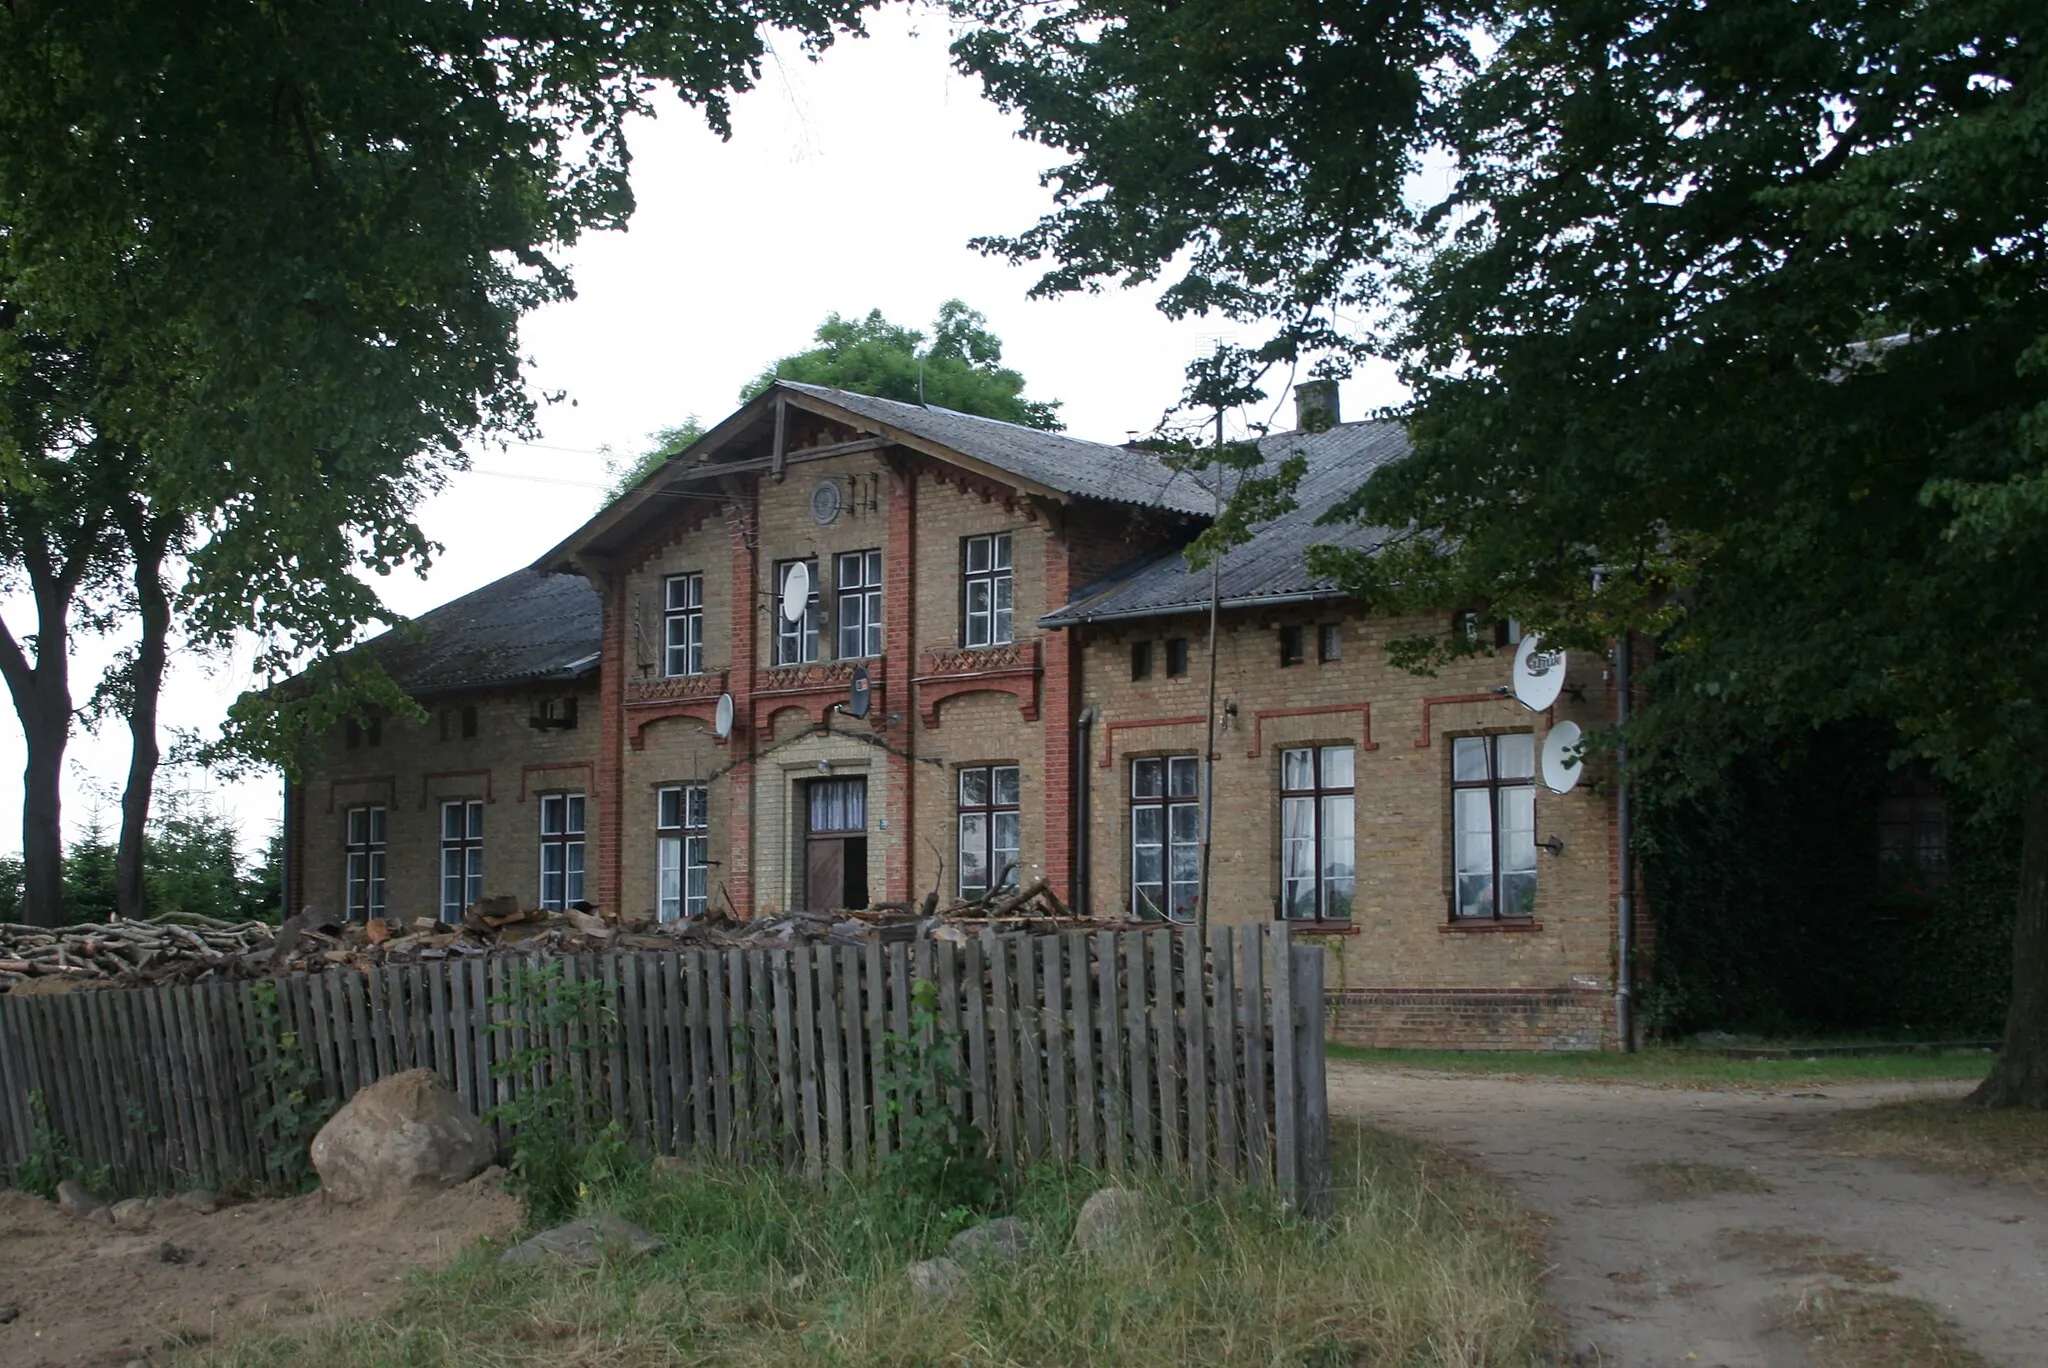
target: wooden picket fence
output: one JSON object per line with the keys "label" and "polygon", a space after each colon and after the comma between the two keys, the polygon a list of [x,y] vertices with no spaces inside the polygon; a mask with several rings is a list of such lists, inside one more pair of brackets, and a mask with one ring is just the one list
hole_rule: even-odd
{"label": "wooden picket fence", "polygon": [[1164,1167],[1200,1188],[1219,1181],[1272,1185],[1305,1210],[1325,1210],[1330,1190],[1321,949],[1295,945],[1285,924],[1212,929],[1206,955],[1185,927],[838,946],[573,956],[559,960],[565,982],[593,982],[611,1025],[587,1039],[573,1020],[544,1028],[525,959],[494,957],[287,976],[264,985],[236,982],[0,998],[0,1172],[12,1179],[46,1124],[88,1169],[109,1169],[118,1188],[278,1177],[280,1161],[258,1123],[271,1104],[258,1063],[283,1029],[294,1032],[330,1103],[398,1070],[432,1068],[476,1114],[562,1079],[620,1123],[641,1153],[696,1153],[777,1162],[820,1179],[864,1171],[896,1143],[882,1041],[912,1037],[912,984],[929,979],[937,989],[938,1042],[952,1054],[960,1083],[954,1099],[1006,1166],[1050,1162],[1113,1172]]}

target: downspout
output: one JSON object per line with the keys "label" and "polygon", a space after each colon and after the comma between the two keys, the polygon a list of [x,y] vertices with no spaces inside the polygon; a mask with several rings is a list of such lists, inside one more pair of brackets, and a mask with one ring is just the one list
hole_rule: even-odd
{"label": "downspout", "polygon": [[296,833],[293,818],[293,785],[288,774],[283,781],[283,804],[280,837],[280,920],[291,915],[292,889],[294,866],[293,855]]}
{"label": "downspout", "polygon": [[1633,881],[1631,801],[1626,732],[1631,710],[1631,634],[1625,629],[1617,640],[1615,649],[1616,721],[1621,734],[1617,744],[1616,826],[1618,850],[1616,858],[1617,894],[1617,966],[1615,996],[1616,1026],[1621,1051],[1632,1053],[1637,1049],[1633,1016]]}
{"label": "downspout", "polygon": [[1074,847],[1076,854],[1074,913],[1082,917],[1092,917],[1092,861],[1090,807],[1092,748],[1092,728],[1099,711],[1092,703],[1079,714],[1076,727],[1075,798],[1072,806],[1076,824]]}

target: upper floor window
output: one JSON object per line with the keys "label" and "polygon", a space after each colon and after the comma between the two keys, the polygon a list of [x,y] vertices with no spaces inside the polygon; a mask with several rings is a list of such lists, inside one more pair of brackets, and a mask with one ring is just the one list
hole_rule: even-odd
{"label": "upper floor window", "polygon": [[1454,738],[1453,745],[1453,811],[1455,882],[1454,915],[1461,918],[1525,918],[1533,915],[1536,880],[1535,807],[1535,746],[1532,732]]}
{"label": "upper floor window", "polygon": [[1342,632],[1341,625],[1337,623],[1323,623],[1318,628],[1319,660],[1323,663],[1330,663],[1340,661],[1342,657]]}
{"label": "upper floor window", "polygon": [[1880,804],[1878,814],[1878,843],[1881,872],[1889,879],[1939,888],[1947,876],[1945,805],[1939,784],[1924,774],[1908,774],[1895,777]]}
{"label": "upper floor window", "polygon": [[1355,886],[1355,833],[1354,748],[1346,745],[1283,750],[1281,757],[1282,914],[1287,918],[1337,920],[1351,917]]}
{"label": "upper floor window", "polygon": [[[819,659],[820,599],[816,560],[793,560],[778,563],[776,569],[776,616],[777,628],[775,664],[786,665],[814,662]],[[793,622],[779,609],[790,577],[797,565],[805,567],[810,591],[801,618]]]}
{"label": "upper floor window", "polygon": [[350,808],[346,814],[346,906],[349,919],[358,921],[384,917],[386,909],[386,865],[387,809],[381,805]]}
{"label": "upper floor window", "polygon": [[670,676],[696,675],[703,672],[703,577],[701,572],[668,576],[665,582],[665,641],[664,674]]}
{"label": "upper floor window", "polygon": [[837,603],[838,659],[856,659],[880,656],[883,651],[882,606],[883,555],[878,549],[839,554],[837,558]]}
{"label": "upper floor window", "polygon": [[1013,640],[1012,534],[1005,533],[966,537],[963,549],[963,641],[967,648],[1006,644]]}
{"label": "upper floor window", "polygon": [[540,906],[544,909],[559,910],[584,899],[585,849],[585,796],[581,794],[550,794],[540,798]]}
{"label": "upper floor window", "polygon": [[708,790],[704,785],[663,787],[657,791],[657,917],[662,922],[704,915],[708,896]]}
{"label": "upper floor window", "polygon": [[356,749],[363,746],[376,747],[381,746],[381,716],[373,714],[365,720],[348,719],[345,725],[345,744],[347,749]]}
{"label": "upper floor window", "polygon": [[958,771],[957,867],[960,898],[973,900],[987,896],[992,890],[1017,888],[1021,842],[1020,769],[1016,765],[971,766]]}
{"label": "upper floor window", "polygon": [[1301,625],[1290,625],[1279,628],[1279,663],[1282,668],[1301,665],[1305,659],[1304,644],[1305,631]]}
{"label": "upper floor window", "polygon": [[442,802],[441,879],[440,918],[447,922],[459,921],[467,908],[482,900],[483,856],[483,803],[479,799]]}
{"label": "upper floor window", "polygon": [[1185,678],[1189,672],[1189,642],[1184,636],[1166,639],[1166,673],[1169,678]]}
{"label": "upper floor window", "polygon": [[1200,798],[1196,755],[1139,758],[1132,761],[1130,825],[1133,916],[1141,920],[1192,917],[1199,889]]}
{"label": "upper floor window", "polygon": [[1131,680],[1136,681],[1150,679],[1153,669],[1153,643],[1149,640],[1131,642]]}

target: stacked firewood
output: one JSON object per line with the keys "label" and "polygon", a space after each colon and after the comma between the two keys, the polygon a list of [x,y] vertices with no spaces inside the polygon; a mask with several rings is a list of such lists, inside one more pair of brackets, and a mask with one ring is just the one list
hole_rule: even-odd
{"label": "stacked firewood", "polygon": [[13,990],[30,980],[117,985],[186,983],[218,978],[246,977],[257,971],[270,952],[276,928],[257,921],[233,923],[190,914],[174,914],[146,921],[123,920],[49,928],[0,922],[0,991]]}

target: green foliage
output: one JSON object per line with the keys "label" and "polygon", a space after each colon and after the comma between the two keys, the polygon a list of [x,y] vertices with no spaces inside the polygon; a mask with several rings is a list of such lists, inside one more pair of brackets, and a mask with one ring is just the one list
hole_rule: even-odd
{"label": "green foliage", "polygon": [[[162,795],[147,828],[144,850],[144,879],[147,915],[184,912],[228,920],[278,920],[280,906],[279,835],[273,832],[261,862],[251,865],[241,857],[238,834],[230,818],[201,799],[174,792]],[[81,834],[64,853],[64,917],[71,922],[106,921],[115,915],[115,843],[95,809]],[[5,898],[4,870],[0,870],[0,900]]]}
{"label": "green foliage", "polygon": [[31,1127],[28,1154],[16,1174],[15,1185],[21,1191],[44,1198],[54,1198],[60,1182],[83,1180],[86,1176],[83,1166],[73,1153],[68,1140],[52,1123],[46,1098],[42,1090],[32,1090],[28,1097]]}
{"label": "green foliage", "polygon": [[249,986],[259,1051],[251,1067],[255,1090],[250,1103],[262,1108],[254,1123],[265,1167],[287,1191],[305,1188],[310,1178],[309,1144],[335,1109],[335,1102],[321,1093],[322,1076],[296,1032],[283,1029],[279,1013],[277,984],[260,979]]}
{"label": "green foliage", "polygon": [[856,321],[831,313],[814,334],[820,346],[781,358],[742,390],[742,402],[761,394],[776,378],[833,387],[914,404],[923,403],[1037,428],[1059,430],[1058,401],[1032,401],[1021,396],[1026,382],[1020,372],[1001,366],[1002,342],[986,329],[986,317],[957,299],[942,304],[928,347],[923,333],[891,323],[877,310]]}
{"label": "green foliage", "polygon": [[1874,851],[1879,807],[1887,788],[1889,743],[1880,728],[1840,726],[1743,754],[1707,782],[1683,791],[1651,788],[1640,810],[1640,847],[1646,855],[1647,900],[1655,915],[1654,964],[1642,1008],[1645,1029],[1672,1038],[1708,1028],[1770,1034],[1982,1037],[1997,1034],[2009,1001],[2016,817],[2009,808],[1970,803],[1963,794],[1948,800],[1948,880],[1937,888],[1919,888],[1880,869]]}
{"label": "green foliage", "polygon": [[605,497],[607,503],[615,500],[672,458],[692,445],[703,436],[705,430],[697,415],[691,414],[680,424],[666,427],[650,435],[652,445],[638,456],[623,462],[607,461],[607,475],[610,481]]}
{"label": "green foliage", "polygon": [[[530,1220],[542,1225],[573,1216],[591,1187],[612,1184],[634,1162],[620,1125],[610,1117],[604,1078],[605,1051],[618,1023],[607,985],[600,979],[568,980],[561,960],[514,967],[507,992],[490,1000],[509,1009],[507,1017],[492,1022],[490,1029],[526,1039],[491,1068],[493,1077],[512,1081],[515,1092],[486,1115],[486,1122],[504,1122],[512,1133],[511,1189],[526,1201]],[[570,1062],[581,1055],[587,1076],[579,1090]],[[548,1070],[552,1081],[537,1087],[530,1081],[537,1070]]]}
{"label": "green foliage", "polygon": [[883,1067],[879,1109],[883,1126],[894,1126],[899,1141],[878,1166],[876,1186],[889,1197],[883,1209],[899,1220],[922,1220],[930,1210],[949,1215],[990,1209],[1003,1193],[987,1141],[951,1100],[963,1094],[967,1082],[954,1061],[963,1047],[961,1033],[944,1029],[939,1019],[937,983],[921,977],[912,984],[908,1038],[887,1031],[879,1044]]}

